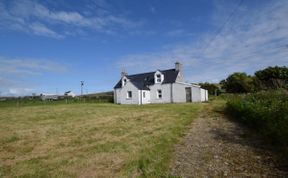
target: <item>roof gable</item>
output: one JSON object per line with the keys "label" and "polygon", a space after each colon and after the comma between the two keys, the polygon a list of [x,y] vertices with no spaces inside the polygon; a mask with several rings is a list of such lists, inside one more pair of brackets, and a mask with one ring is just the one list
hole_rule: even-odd
{"label": "roof gable", "polygon": [[[130,81],[132,83],[139,89],[144,90],[149,90],[148,86],[153,85],[154,85],[154,76],[155,72],[149,72],[147,73],[143,73],[131,75],[128,75],[126,76]],[[157,70],[160,71],[164,76],[164,80],[162,83],[162,84],[169,83],[173,83],[176,81],[179,71],[177,71],[174,69],[170,69],[168,70]],[[122,86],[121,83],[121,78],[120,81],[115,85],[114,89],[123,87]]]}

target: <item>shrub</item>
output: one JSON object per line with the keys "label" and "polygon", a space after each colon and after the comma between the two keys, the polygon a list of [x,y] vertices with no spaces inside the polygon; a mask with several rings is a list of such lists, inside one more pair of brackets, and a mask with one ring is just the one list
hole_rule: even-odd
{"label": "shrub", "polygon": [[242,95],[237,95],[228,99],[227,106],[227,111],[232,115],[239,121],[243,123],[249,127],[254,129],[258,131],[262,135],[274,143],[287,146],[288,144],[288,92],[285,90],[276,90],[272,91],[262,91],[257,93]]}
{"label": "shrub", "polygon": [[257,90],[261,90],[285,88],[287,89],[288,87],[288,67],[285,66],[281,67],[276,66],[274,67],[269,67],[265,69],[255,72],[255,79],[254,83]]}
{"label": "shrub", "polygon": [[229,75],[227,79],[220,82],[225,90],[229,93],[245,93],[254,91],[253,78],[253,77],[246,74],[247,73],[236,72],[230,75]]}

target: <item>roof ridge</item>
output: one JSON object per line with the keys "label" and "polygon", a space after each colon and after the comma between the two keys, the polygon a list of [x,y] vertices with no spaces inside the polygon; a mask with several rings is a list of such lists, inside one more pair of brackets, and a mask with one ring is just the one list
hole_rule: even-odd
{"label": "roof ridge", "polygon": [[[125,76],[139,89],[146,88],[147,90],[147,86],[149,86],[155,84],[154,77],[154,73],[158,71],[154,71],[152,72],[141,73]],[[164,74],[164,81],[161,83],[163,84],[167,83],[171,83],[175,82],[179,71],[177,71],[173,68],[171,69],[161,70],[157,70]],[[114,88],[121,88],[121,78],[117,84],[116,84]]]}
{"label": "roof ridge", "polygon": [[[129,75],[126,76],[130,77],[129,76],[141,75],[155,73],[157,71],[159,70],[157,70],[156,71],[150,72],[141,73]],[[170,68],[172,69],[160,70],[159,71],[164,72],[164,71],[175,70],[174,68]]]}

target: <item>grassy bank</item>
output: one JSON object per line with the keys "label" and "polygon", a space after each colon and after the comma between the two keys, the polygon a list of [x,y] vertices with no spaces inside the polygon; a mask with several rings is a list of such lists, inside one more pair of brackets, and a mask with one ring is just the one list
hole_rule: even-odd
{"label": "grassy bank", "polygon": [[284,146],[288,146],[288,92],[284,90],[280,90],[276,91],[265,91],[257,93],[244,95],[236,95],[229,98],[227,104],[227,110],[234,118],[260,133],[262,136],[271,142]]}
{"label": "grassy bank", "polygon": [[0,177],[15,177],[19,176],[28,177],[122,177],[140,176],[155,177],[165,176],[166,171],[168,166],[173,146],[182,135],[186,129],[188,124],[197,116],[202,106],[201,104],[178,104],[135,106],[122,106],[111,104],[82,104],[69,105],[65,104],[51,105],[44,105],[20,107],[1,107],[0,112]]}

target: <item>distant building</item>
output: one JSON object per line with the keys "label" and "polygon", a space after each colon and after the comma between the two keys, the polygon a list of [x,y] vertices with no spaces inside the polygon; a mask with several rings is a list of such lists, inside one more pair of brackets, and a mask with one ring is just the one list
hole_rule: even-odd
{"label": "distant building", "polygon": [[55,94],[51,94],[43,93],[41,95],[40,93],[40,98],[43,100],[58,100],[59,98],[59,96]]}
{"label": "distant building", "polygon": [[77,95],[71,91],[68,91],[64,93],[64,96],[73,97],[73,98]]}
{"label": "distant building", "polygon": [[187,83],[184,82],[182,66],[179,62],[175,62],[175,69],[162,70],[158,70],[154,72],[144,73],[140,74],[130,75],[124,72],[121,73],[121,78],[114,88],[114,102],[120,104],[137,104],[160,103],[170,103],[193,102],[200,102],[208,100],[208,91],[203,89],[198,85]]}

